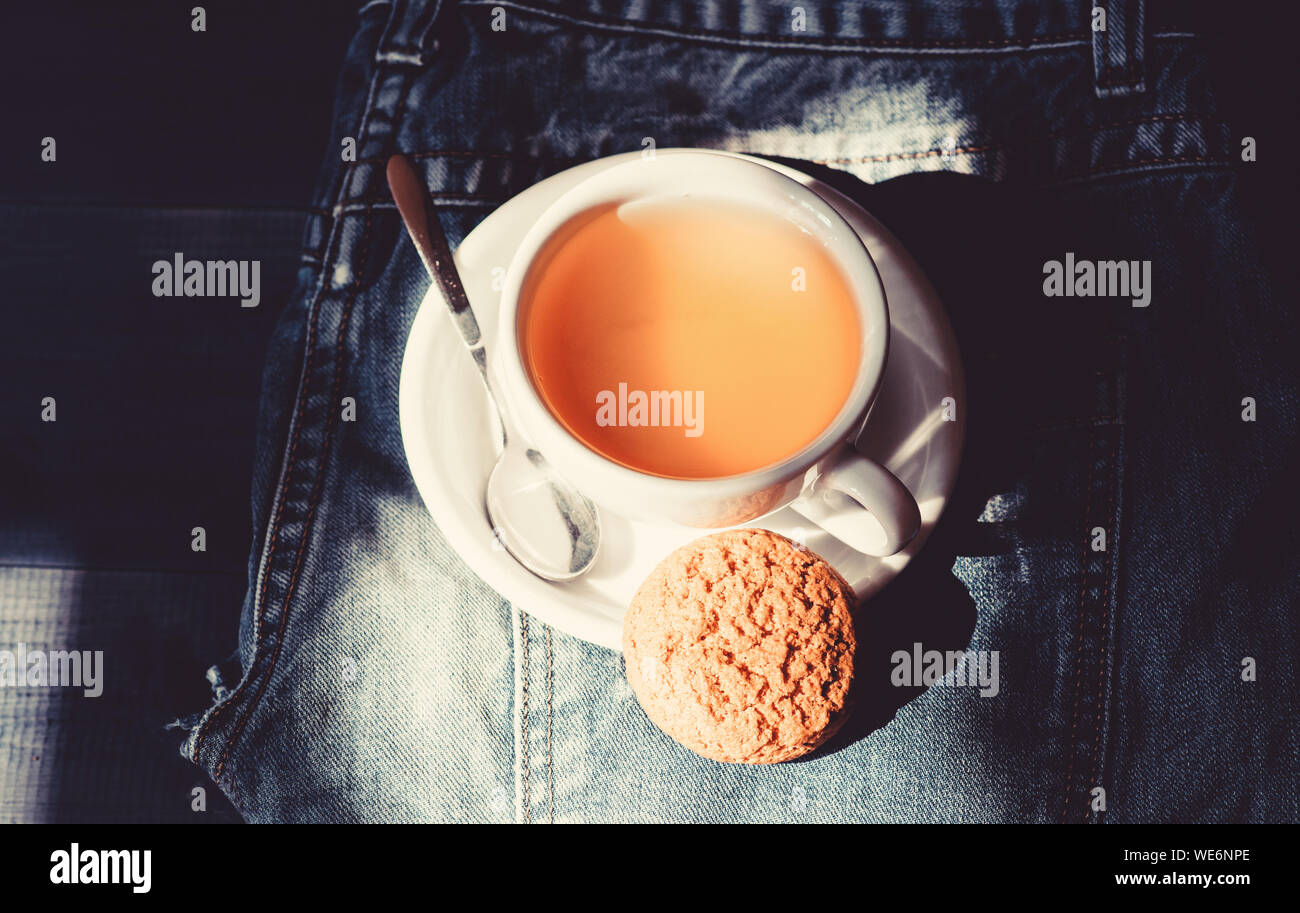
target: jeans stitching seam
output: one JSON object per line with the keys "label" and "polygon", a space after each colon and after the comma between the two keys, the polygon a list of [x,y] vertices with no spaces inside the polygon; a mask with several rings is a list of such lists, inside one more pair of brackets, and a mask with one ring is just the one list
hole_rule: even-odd
{"label": "jeans stitching seam", "polygon": [[1236,164],[1232,159],[1209,156],[1175,156],[1135,160],[1111,167],[1092,169],[1056,176],[1051,180],[1058,181],[1074,180],[1080,178],[1118,174],[1133,169],[1149,165],[1206,163],[1231,166]]}
{"label": "jeans stitching seam", "polygon": [[[325,470],[338,424],[338,412],[332,409],[327,412],[326,426],[314,483],[296,552],[294,567],[281,605],[280,620],[275,646],[258,688],[250,704],[246,707],[229,739],[214,771],[214,778],[218,783],[229,756],[265,692],[281,654],[291,605],[314,527],[315,514],[323,494]],[[358,263],[338,328],[335,346],[335,365],[330,387],[331,401],[336,401],[341,388],[346,335],[355,303],[360,294],[361,280],[368,258],[368,242],[373,220],[371,213],[366,214],[362,236]]]}
{"label": "jeans stitching seam", "polygon": [[1074,648],[1075,659],[1071,693],[1073,707],[1070,731],[1066,747],[1069,758],[1066,772],[1064,797],[1059,820],[1064,823],[1067,819],[1072,793],[1076,750],[1074,744],[1078,724],[1079,698],[1082,682],[1082,669],[1085,604],[1088,571],[1087,566],[1088,539],[1087,522],[1091,514],[1096,442],[1096,432],[1090,430],[1087,462],[1088,478],[1084,501],[1082,531],[1084,541],[1080,572],[1078,615]]}
{"label": "jeans stitching seam", "polygon": [[[1102,168],[1091,168],[1052,176],[1046,184],[1116,174],[1152,165],[1204,164],[1226,166],[1236,165],[1234,159],[1212,156],[1166,156],[1146,159],[1137,159]],[[490,206],[504,204],[511,196],[446,192],[431,187],[429,191],[435,201],[442,199]],[[921,155],[904,154],[878,159],[813,159],[808,162],[824,165],[872,163],[878,161],[890,161],[926,157]],[[339,207],[359,207],[392,206],[391,197],[360,197],[340,202]],[[998,144],[978,151],[990,151],[996,148],[1005,148],[1006,144]],[[952,154],[969,154],[969,150],[958,149]],[[762,157],[771,153],[756,152],[751,154]]]}
{"label": "jeans stitching seam", "polygon": [[[1102,601],[1101,652],[1099,660],[1096,723],[1097,727],[1093,747],[1093,782],[1101,786],[1103,759],[1101,739],[1106,727],[1105,712],[1110,703],[1106,695],[1107,685],[1110,681],[1107,664],[1110,650],[1112,615],[1118,615],[1118,605],[1112,614],[1112,579],[1115,574],[1116,551],[1118,550],[1120,525],[1116,521],[1116,504],[1117,492],[1122,486],[1123,467],[1120,463],[1118,441],[1123,434],[1121,421],[1116,432],[1117,441],[1111,444],[1110,452],[1113,463],[1110,474],[1110,495],[1108,501],[1106,518],[1111,534],[1108,542],[1106,576]],[[1118,417],[1122,410],[1120,386],[1126,352],[1126,341],[1122,339],[1115,344],[1119,347],[1120,363],[1112,370],[1109,408]],[[1099,811],[1097,821],[1102,819]]]}
{"label": "jeans stitching seam", "polygon": [[[430,187],[429,193],[437,198],[452,200],[464,200],[481,202],[490,204],[505,202],[507,198],[482,194],[466,194],[441,191]],[[391,196],[385,197],[360,197],[343,201],[339,205],[340,207],[355,206],[373,206],[383,204],[392,204],[393,200]]]}
{"label": "jeans stitching seam", "polygon": [[554,787],[552,742],[553,728],[553,657],[551,628],[547,624],[546,631],[547,665],[547,764],[549,811],[549,823],[554,823]]}
{"label": "jeans stitching seam", "polygon": [[822,36],[812,39],[799,39],[791,35],[750,34],[725,30],[697,28],[691,31],[671,24],[657,23],[640,23],[587,14],[582,16],[505,0],[461,0],[462,7],[489,6],[511,7],[518,12],[598,30],[607,30],[642,35],[660,35],[698,43],[727,43],[753,46],[778,45],[797,50],[838,50],[863,52],[877,48],[926,51],[1034,50],[1036,45],[1047,45],[1063,43],[1085,43],[1088,37],[1087,32],[1073,32],[1016,39],[991,39],[980,42],[963,42],[936,40],[878,39],[853,39]]}
{"label": "jeans stitching seam", "polygon": [[[820,164],[884,161],[934,155],[982,151],[1019,144],[1043,142],[1064,137],[1083,139],[1105,130],[1165,121],[1193,121],[1212,118],[1211,115],[1195,112],[1175,112],[1150,115],[1077,128],[1073,128],[977,146],[959,147],[955,149],[942,148],[858,157],[847,157],[816,160]],[[408,159],[439,158],[464,158],[508,161],[513,162],[541,162],[557,164],[578,164],[592,160],[584,157],[567,157],[523,155],[500,152],[484,152],[466,149],[440,149],[419,151],[405,154]],[[385,161],[382,156],[358,160],[357,164],[378,164]]]}
{"label": "jeans stitching seam", "polygon": [[[943,148],[855,157],[844,157],[809,160],[816,164],[831,165],[883,162],[949,155],[962,155],[1051,141],[1063,138],[1084,139],[1108,130],[1161,122],[1191,122],[1206,120],[1223,123],[1210,115],[1191,112],[1178,112],[1152,115],[1032,136],[979,145],[951,149]],[[412,159],[437,158],[458,158],[574,165],[592,160],[578,157],[533,156],[459,149],[442,149],[407,153],[406,157]],[[503,202],[503,197],[486,194],[431,191],[447,198]],[[360,197],[344,201],[340,205],[364,205],[392,201],[386,197],[375,198]],[[356,164],[377,164],[382,158],[361,159]],[[1161,160],[1138,160],[1130,164]]]}
{"label": "jeans stitching seam", "polygon": [[[1107,543],[1106,574],[1103,589],[1101,604],[1102,615],[1099,636],[1101,651],[1098,660],[1098,679],[1095,717],[1095,730],[1092,754],[1094,759],[1093,768],[1093,783],[1096,784],[1100,769],[1100,741],[1103,728],[1103,693],[1106,676],[1106,665],[1109,618],[1110,614],[1109,605],[1113,564],[1113,554],[1118,542],[1112,537]],[[1115,493],[1115,484],[1114,477],[1117,467],[1112,466],[1108,474],[1110,478],[1109,493],[1107,505],[1106,522],[1110,524],[1114,515]],[[1092,808],[1090,802],[1085,808],[1085,821],[1092,816]],[[1108,449],[1112,462],[1114,461],[1114,448],[1112,444]],[[1100,822],[1100,811],[1096,818]],[[1106,443],[1110,443],[1108,434]]]}
{"label": "jeans stitching seam", "polygon": [[877,156],[849,157],[815,160],[819,164],[847,164],[907,159],[949,154],[964,154],[1045,142],[1064,138],[1085,139],[1107,130],[1159,122],[1189,122],[1206,119],[1208,115],[1187,112],[1181,113],[1152,115],[1120,121],[1109,122],[1085,128],[1056,131],[1051,133],[1008,140],[976,146],[960,147],[953,149],[933,149],[915,152],[886,154]]}
{"label": "jeans stitching seam", "polygon": [[[434,157],[447,157],[451,158],[462,157],[481,159],[496,159],[517,162],[547,162],[563,164],[576,164],[586,160],[578,157],[527,156],[507,153],[452,149],[454,150],[435,150],[404,153],[407,159],[418,159]],[[381,156],[357,160],[356,164],[379,164],[387,161]]]}
{"label": "jeans stitching seam", "polygon": [[[265,595],[270,584],[271,564],[275,556],[284,506],[288,499],[289,480],[295,466],[295,456],[303,424],[302,416],[315,355],[315,341],[321,309],[325,272],[322,268],[309,310],[311,315],[309,322],[303,373],[297,391],[290,444],[277,485],[277,504],[261,562],[262,580],[255,605],[254,626],[254,657],[244,677],[226,702],[214,708],[207,720],[201,724],[196,734],[192,757],[197,762],[202,747],[211,728],[224,713],[235,704],[251,681],[262,643],[262,630],[266,609]],[[331,228],[331,236],[326,252],[327,258],[332,250],[336,254],[340,239],[339,224],[337,221]],[[218,772],[213,778],[220,784]]]}
{"label": "jeans stitching seam", "polygon": [[531,823],[530,806],[531,802],[529,780],[530,776],[528,730],[529,704],[528,698],[529,678],[529,662],[527,613],[520,609],[516,609],[520,615],[521,632],[522,698],[522,712],[521,716],[522,730],[521,744],[522,780],[523,802],[522,801],[523,823]]}

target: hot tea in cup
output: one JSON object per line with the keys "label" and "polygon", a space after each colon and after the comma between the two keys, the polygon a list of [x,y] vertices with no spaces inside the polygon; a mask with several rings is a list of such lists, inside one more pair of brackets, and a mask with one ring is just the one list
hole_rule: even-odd
{"label": "hot tea in cup", "polygon": [[552,415],[591,450],[628,468],[669,478],[704,479],[738,475],[780,462],[809,444],[830,424],[847,400],[858,372],[862,331],[851,290],[839,266],[814,236],[796,224],[756,207],[698,197],[685,202],[668,196],[596,208],[569,223],[542,252],[520,302],[520,351],[533,384]]}

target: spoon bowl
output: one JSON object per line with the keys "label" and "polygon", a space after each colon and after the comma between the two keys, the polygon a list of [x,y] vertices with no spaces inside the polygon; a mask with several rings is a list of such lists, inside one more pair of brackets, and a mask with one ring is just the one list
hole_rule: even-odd
{"label": "spoon bowl", "polygon": [[509,553],[536,574],[552,581],[572,580],[586,572],[594,562],[600,541],[599,515],[592,503],[570,487],[559,482],[540,452],[530,447],[506,447],[489,477],[486,492],[486,508],[496,538]]}

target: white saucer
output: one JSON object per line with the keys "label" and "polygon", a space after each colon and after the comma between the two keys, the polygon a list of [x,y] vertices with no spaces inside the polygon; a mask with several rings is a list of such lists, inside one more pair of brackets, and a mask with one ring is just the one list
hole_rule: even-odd
{"label": "white saucer", "polygon": [[[643,579],[664,556],[707,531],[633,522],[602,508],[603,539],[597,562],[586,576],[568,583],[547,583],[524,569],[498,544],[484,511],[484,489],[498,449],[493,417],[482,384],[440,297],[426,297],[414,321],[402,363],[399,397],[400,424],[408,463],[420,495],[451,545],[474,572],[513,604],[550,625],[595,644],[620,650],[623,611]],[[864,600],[882,589],[924,544],[952,492],[960,460],[965,426],[964,376],[952,329],[934,290],[910,256],[883,226],[847,197],[801,172],[756,158],[821,193],[862,236],[884,283],[892,322],[889,359],[881,391],[858,443],[859,450],[887,465],[917,498],[923,521],[922,530],[903,552],[884,560],[853,551],[787,507],[753,523],[799,540],[831,562]],[[497,209],[466,237],[454,256],[489,352],[496,335],[500,279],[525,231],[549,203],[578,182],[604,168],[642,153],[632,152],[579,165],[534,185]],[[944,421],[945,397],[954,398],[956,421]]]}

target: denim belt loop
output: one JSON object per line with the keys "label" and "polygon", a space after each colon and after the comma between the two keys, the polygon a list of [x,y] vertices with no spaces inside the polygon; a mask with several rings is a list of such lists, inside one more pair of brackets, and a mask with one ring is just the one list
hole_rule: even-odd
{"label": "denim belt loop", "polygon": [[1119,97],[1145,92],[1144,56],[1146,36],[1144,0],[1093,0],[1090,18],[1092,33],[1095,92],[1099,98]]}
{"label": "denim belt loop", "polygon": [[378,43],[375,56],[376,63],[391,65],[423,67],[436,49],[436,41],[431,34],[444,0],[392,0],[388,23]]}

